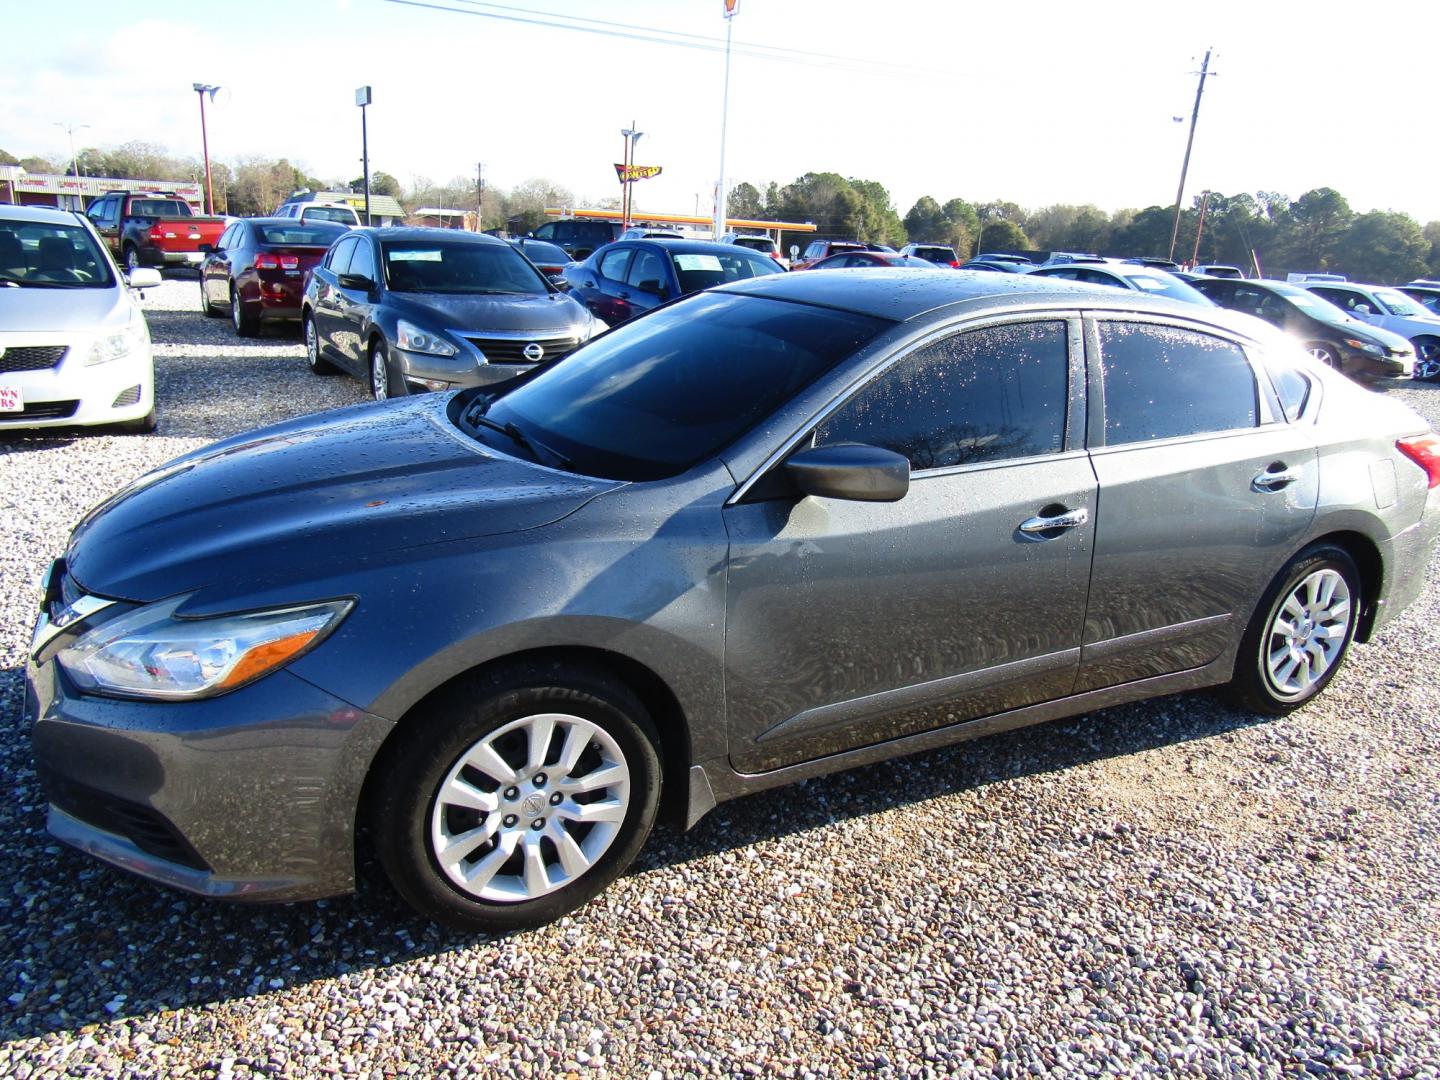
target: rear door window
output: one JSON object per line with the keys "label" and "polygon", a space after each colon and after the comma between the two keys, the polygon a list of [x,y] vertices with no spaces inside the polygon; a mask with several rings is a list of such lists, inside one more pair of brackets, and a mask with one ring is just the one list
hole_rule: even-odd
{"label": "rear door window", "polygon": [[1215,336],[1164,325],[1103,321],[1098,326],[1104,387],[1106,445],[1116,445],[1257,427],[1260,419],[1255,375],[1245,354],[1237,345]]}
{"label": "rear door window", "polygon": [[620,248],[608,252],[601,258],[599,269],[601,276],[614,281],[622,282],[626,280],[626,273],[633,251],[629,248]]}
{"label": "rear door window", "polygon": [[634,259],[626,277],[627,283],[633,286],[652,285],[656,287],[663,287],[667,284],[664,260],[660,255],[652,251],[643,249],[636,251]]}

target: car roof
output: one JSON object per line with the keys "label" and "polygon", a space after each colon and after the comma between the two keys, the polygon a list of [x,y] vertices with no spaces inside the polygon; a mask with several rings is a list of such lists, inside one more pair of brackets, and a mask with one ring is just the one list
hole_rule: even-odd
{"label": "car roof", "polygon": [[392,240],[414,240],[427,241],[446,240],[454,242],[469,243],[485,246],[498,246],[509,247],[505,240],[482,233],[474,233],[466,230],[432,227],[383,227],[370,226],[347,230],[347,235],[366,234],[374,235],[377,239]]}
{"label": "car roof", "polygon": [[[237,221],[246,224],[261,225],[275,225],[294,226],[298,225],[298,219],[289,217],[267,216],[265,217],[243,218],[234,219]],[[356,230],[346,229],[340,223],[329,221],[317,220],[312,223],[319,227],[331,226],[348,233]]]}
{"label": "car roof", "polygon": [[617,244],[642,245],[661,248],[672,253],[709,253],[734,255],[736,245],[710,241],[653,237],[651,238],[634,238],[616,241]]}
{"label": "car roof", "polygon": [[52,207],[11,205],[7,204],[0,208],[0,218],[18,221],[53,224],[77,224],[78,216],[73,212]]}
{"label": "car roof", "polygon": [[[1018,303],[1050,304],[1080,308],[1120,309],[1182,315],[1214,322],[1222,309],[1202,308],[1187,302],[1104,286],[1043,277],[962,271],[944,273],[912,268],[897,268],[886,274],[777,274],[725,284],[714,290],[828,307],[899,322],[954,304],[965,303],[979,313],[987,309],[1011,309]],[[1243,332],[1244,322],[1234,325]]]}

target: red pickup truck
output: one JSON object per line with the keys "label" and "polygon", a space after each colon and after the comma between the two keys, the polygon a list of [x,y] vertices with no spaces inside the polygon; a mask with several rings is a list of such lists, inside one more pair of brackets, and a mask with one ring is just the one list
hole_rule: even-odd
{"label": "red pickup truck", "polygon": [[113,191],[93,202],[85,211],[119,262],[129,270],[144,266],[198,266],[203,257],[202,245],[213,246],[225,228],[226,218],[194,215],[185,199],[168,193]]}

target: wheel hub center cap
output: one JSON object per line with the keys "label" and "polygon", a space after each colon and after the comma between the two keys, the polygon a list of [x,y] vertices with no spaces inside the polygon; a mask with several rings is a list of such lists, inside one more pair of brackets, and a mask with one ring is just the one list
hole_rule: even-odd
{"label": "wheel hub center cap", "polygon": [[522,801],[521,808],[523,813],[528,819],[537,817],[545,810],[546,804],[545,797],[537,793],[528,796]]}

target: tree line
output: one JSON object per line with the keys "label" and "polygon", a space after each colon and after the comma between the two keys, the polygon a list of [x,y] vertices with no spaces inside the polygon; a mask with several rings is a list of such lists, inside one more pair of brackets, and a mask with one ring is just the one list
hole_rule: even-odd
{"label": "tree line", "polygon": [[[956,197],[944,202],[923,195],[901,218],[881,183],[828,173],[807,173],[786,186],[770,183],[763,192],[752,183],[740,183],[731,191],[727,210],[732,217],[813,222],[819,238],[843,238],[901,246],[909,241],[950,244],[962,258],[995,251],[1069,251],[1128,257],[1169,255],[1174,218],[1174,204],[1107,212],[1093,205],[1057,204],[1031,210],[1009,201],[972,202]],[[1358,214],[1338,191],[1323,186],[1292,199],[1278,192],[1196,195],[1181,215],[1175,260],[1231,264],[1275,278],[1291,271],[1341,273],[1352,279],[1388,284],[1440,274],[1440,220],[1422,226],[1407,213],[1377,210]]]}
{"label": "tree line", "polygon": [[[232,161],[210,160],[216,212],[238,216],[268,215],[293,192],[302,188],[359,192],[363,189],[363,177],[322,179],[284,158],[272,159],[251,156]],[[162,146],[134,140],[112,149],[86,148],[77,152],[75,161],[54,161],[40,156],[18,157],[0,149],[0,164],[19,164],[30,172],[69,175],[78,167],[79,175],[131,179],[204,182],[204,164],[200,158],[171,156]],[[508,190],[486,185],[482,228],[498,228],[516,220],[528,232],[545,219],[544,206],[577,205],[573,192],[544,178],[535,178]],[[474,211],[479,203],[476,177],[457,177],[442,185],[420,176],[407,191],[394,176],[380,169],[371,172],[370,192],[399,198],[408,209],[433,206]]]}

